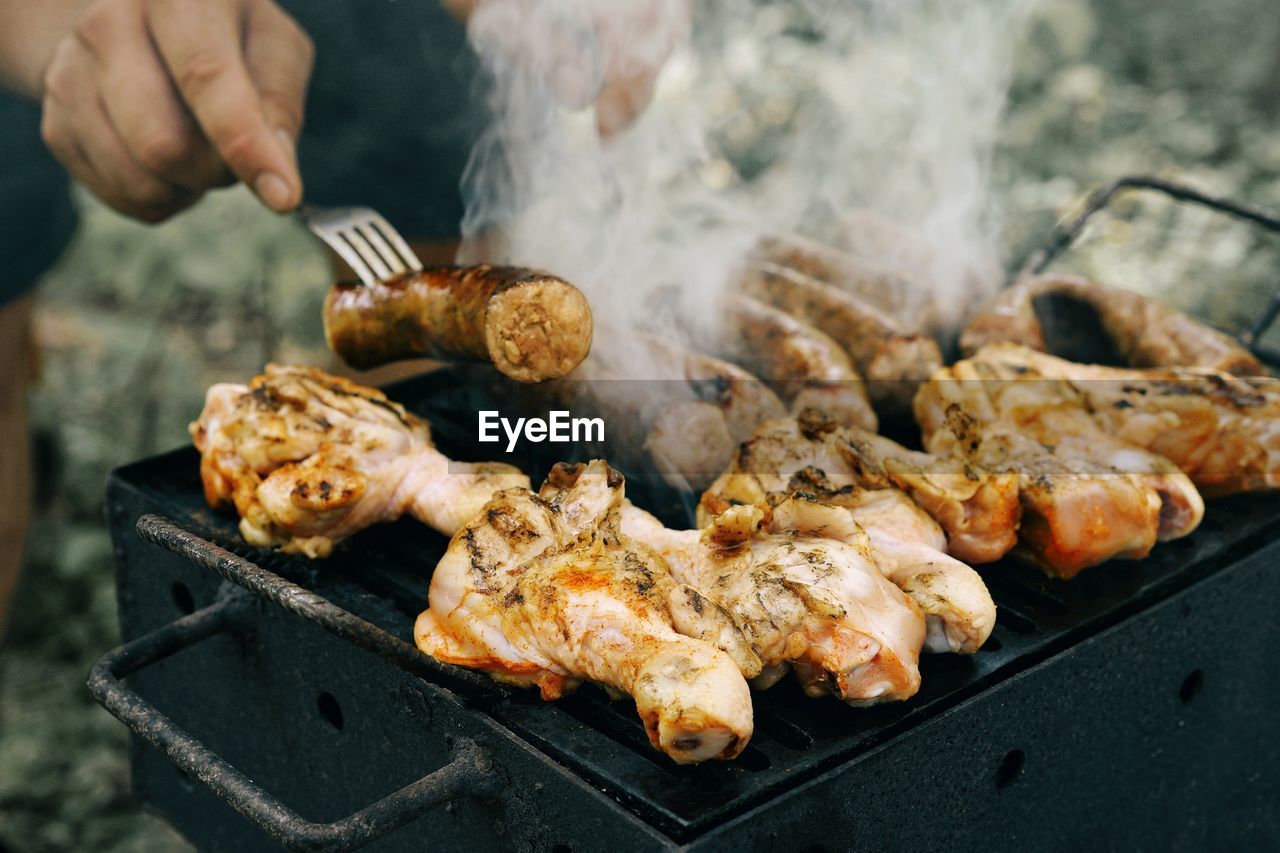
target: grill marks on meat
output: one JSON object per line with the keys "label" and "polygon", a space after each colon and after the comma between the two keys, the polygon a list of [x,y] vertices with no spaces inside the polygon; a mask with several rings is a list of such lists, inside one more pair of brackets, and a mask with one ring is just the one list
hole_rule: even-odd
{"label": "grill marks on meat", "polygon": [[617,515],[623,499],[623,478],[600,461],[588,465],[558,467],[538,494],[522,488],[501,492],[454,538],[432,577],[429,608],[416,620],[415,637],[418,647],[442,661],[484,670],[500,681],[539,688],[544,699],[555,699],[587,680],[633,697],[652,744],[680,764],[738,755],[752,734],[752,705],[743,672],[759,672],[759,663],[728,616],[693,590],[675,583],[661,556],[619,534]]}
{"label": "grill marks on meat", "polygon": [[1220,495],[1280,488],[1280,387],[1273,378],[1240,378],[1217,370],[1186,368],[1118,368],[1078,364],[1014,345],[987,347],[978,357],[1003,376],[1016,370],[1029,377],[1042,377],[1037,386],[1055,380],[1070,388],[1088,411],[1095,425],[1114,442],[1141,449],[1166,459],[1187,475],[1204,494]]}
{"label": "grill marks on meat", "polygon": [[378,391],[313,368],[270,365],[248,385],[220,384],[210,387],[201,416],[190,428],[201,457],[201,475],[207,501],[214,506],[232,505],[241,517],[240,530],[247,542],[317,557],[327,556],[336,542],[368,526],[409,514],[450,536],[498,490],[528,483],[527,478],[512,466],[495,463],[453,463],[432,446],[428,425]]}
{"label": "grill marks on meat", "polygon": [[994,561],[1013,548],[1019,515],[1016,477],[1003,473],[993,473],[970,463],[962,453],[929,454],[907,449],[886,438],[864,430],[838,426],[819,411],[807,410],[797,418],[776,420],[761,425],[754,436],[740,447],[728,471],[752,474],[761,479],[766,492],[785,492],[789,479],[809,466],[823,472],[836,487],[851,487],[861,490],[900,489],[922,507],[945,530],[948,553],[971,564]]}
{"label": "grill marks on meat", "polygon": [[584,360],[590,349],[593,317],[584,295],[571,284],[550,274],[523,268],[485,265],[451,266],[432,267],[372,285],[338,284],[330,291],[324,313],[326,337],[332,350],[354,367],[367,368],[400,359],[422,357],[490,362],[505,375],[522,382],[536,382],[566,375]]}
{"label": "grill marks on meat", "polygon": [[749,437],[757,424],[764,420],[785,415],[786,407],[770,387],[750,372],[732,363],[701,353],[690,351],[660,339],[648,338],[655,369],[659,375],[679,377],[688,383],[695,398],[668,404],[653,418],[644,442],[645,449],[657,468],[671,485],[699,491],[711,482],[732,455],[737,444]]}
{"label": "grill marks on meat", "polygon": [[864,384],[848,356],[834,340],[819,330],[785,312],[747,296],[737,296],[730,300],[728,306],[729,324],[736,334],[738,354],[757,374],[774,384],[789,402],[794,412],[812,406],[826,412],[839,422],[872,430],[876,429],[877,421]]}
{"label": "grill marks on meat", "polygon": [[[971,653],[981,646],[995,626],[995,606],[980,576],[969,566],[947,553],[948,541],[944,528],[895,484],[926,478],[936,510],[952,504],[951,511],[939,513],[954,520],[972,512],[965,503],[996,502],[994,514],[1005,519],[997,538],[1010,541],[993,549],[1001,554],[1012,544],[1018,511],[1016,491],[1008,491],[1008,478],[988,484],[953,459],[929,460],[929,467],[900,473],[895,455],[911,453],[875,435],[872,443],[860,431],[833,427],[816,412],[805,412],[800,419],[782,419],[763,424],[752,439],[743,445],[730,467],[703,496],[699,505],[699,525],[710,524],[715,516],[737,505],[753,505],[768,511],[771,524],[787,530],[803,525],[793,520],[798,514],[823,535],[866,546],[880,571],[915,603],[926,617],[928,651]],[[975,543],[971,529],[961,535]],[[979,509],[977,517],[990,521]]]}
{"label": "grill marks on meat", "polygon": [[[744,292],[813,326],[830,337],[847,352],[859,374],[866,380],[870,399],[876,410],[890,420],[903,420],[910,417],[912,399],[917,387],[943,364],[938,344],[928,335],[907,333],[896,320],[858,297],[802,272],[770,261],[761,261],[748,268],[741,283]],[[874,429],[875,424],[849,421],[850,425]]]}
{"label": "grill marks on meat", "polygon": [[1057,274],[1027,278],[1001,294],[969,322],[958,341],[965,356],[972,356],[989,343],[1015,343],[1040,351],[1047,351],[1045,332],[1036,311],[1036,302],[1046,298],[1078,305],[1092,312],[1122,360],[1133,367],[1192,367],[1209,368],[1240,376],[1259,376],[1267,374],[1260,362],[1236,340],[1168,306],[1134,292],[1110,288],[1073,276]]}
{"label": "grill marks on meat", "polygon": [[624,499],[622,478],[599,461],[584,466],[557,466],[538,495],[519,488],[501,493],[455,537],[432,579],[429,609],[419,617],[415,633],[420,647],[440,660],[486,670],[501,680],[539,687],[545,698],[554,698],[586,679],[634,696],[655,746],[681,762],[736,755],[750,733],[750,704],[736,717],[733,684],[767,687],[793,667],[809,695],[835,694],[855,705],[907,698],[919,688],[918,656],[926,634],[922,615],[898,589],[884,579],[862,545],[823,536],[802,509],[790,521],[798,531],[772,532],[760,528],[761,513],[729,512],[706,530],[671,531]]}
{"label": "grill marks on meat", "polygon": [[1027,359],[1034,352],[1020,346],[994,346],[937,373],[916,398],[916,410],[928,447],[935,452],[959,451],[977,466],[1018,476],[1023,515],[1019,536],[1022,555],[1055,576],[1070,577],[1085,568],[1115,557],[1145,557],[1157,541],[1188,535],[1203,517],[1203,500],[1190,479],[1169,460],[1106,434],[1091,416],[1087,401],[1068,383],[1037,374]]}
{"label": "grill marks on meat", "polygon": [[621,530],[630,540],[647,542],[666,560],[674,576],[726,611],[743,634],[763,667],[752,683],[756,688],[768,688],[793,668],[808,696],[834,695],[855,706],[909,698],[920,688],[918,657],[925,638],[925,623],[914,603],[881,575],[864,542],[831,538],[824,525],[831,520],[820,512],[814,517],[802,507],[788,517],[789,529],[764,529],[765,512],[754,506],[735,506],[717,517],[705,530],[669,530],[647,512],[628,504],[621,511]]}

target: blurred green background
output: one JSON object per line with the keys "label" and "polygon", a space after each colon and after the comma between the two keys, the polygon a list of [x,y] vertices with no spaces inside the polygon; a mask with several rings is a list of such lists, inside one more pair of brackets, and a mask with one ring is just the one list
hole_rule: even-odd
{"label": "blurred green background", "polygon": [[[89,700],[82,681],[92,659],[118,642],[110,545],[101,519],[104,476],[114,466],[182,444],[210,382],[247,379],[270,360],[330,364],[322,339],[319,308],[330,278],[326,259],[295,221],[267,215],[241,190],[216,193],[192,212],[156,228],[129,223],[85,200],[83,227],[63,260],[41,286],[35,329],[41,353],[40,377],[32,392],[37,510],[11,636],[0,658],[0,845],[12,850],[169,850],[184,842],[131,803],[123,728]],[[1004,209],[1006,262],[1015,262],[1093,187],[1124,174],[1143,173],[1179,178],[1206,190],[1280,209],[1280,20],[1274,0],[1220,0],[1216,3],[1046,0],[1018,54],[1016,77],[992,170]],[[1123,284],[1155,290],[1228,326],[1247,318],[1280,281],[1269,241],[1208,214],[1134,202],[1118,217],[1100,223],[1072,264]]]}

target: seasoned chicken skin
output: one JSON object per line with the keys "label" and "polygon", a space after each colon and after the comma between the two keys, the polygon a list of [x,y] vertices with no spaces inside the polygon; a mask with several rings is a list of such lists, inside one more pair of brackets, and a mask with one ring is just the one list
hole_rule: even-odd
{"label": "seasoned chicken skin", "polygon": [[1017,477],[1006,473],[991,473],[972,464],[960,453],[930,454],[909,450],[886,438],[864,430],[840,426],[822,412],[810,409],[793,418],[774,419],[760,425],[754,435],[740,446],[727,471],[758,475],[766,492],[785,492],[790,478],[810,466],[824,473],[837,488],[848,486],[861,490],[901,489],[941,525],[946,534],[946,550],[956,559],[975,564],[996,561],[1014,546],[1019,515]]}
{"label": "seasoned chicken skin", "polygon": [[[774,513],[790,498],[830,505],[838,518],[824,535],[850,526],[837,515],[845,512],[855,524],[855,538],[867,534],[871,553],[882,573],[909,596],[925,614],[928,632],[926,651],[972,653],[983,644],[995,626],[995,605],[983,581],[972,568],[947,553],[948,539],[941,525],[897,486],[886,467],[894,468],[899,455],[918,456],[879,437],[838,427],[812,410],[797,417],[763,423],[751,440],[743,444],[728,469],[702,496],[697,512],[700,527],[735,504],[754,504]],[[928,464],[897,479],[917,477],[930,485],[935,510],[945,508],[939,497],[946,494],[978,495],[984,488],[972,488],[971,473],[957,472],[949,460],[928,459]],[[992,486],[1000,502],[986,501],[987,506],[1003,506],[1006,518],[999,535],[1013,541],[1018,509],[1016,491],[1003,496]],[[966,502],[952,497],[958,515]]]}
{"label": "seasoned chicken skin", "polygon": [[666,559],[676,579],[696,589],[730,615],[765,668],[752,684],[761,689],[772,685],[792,668],[809,696],[833,694],[854,706],[906,699],[915,694],[920,686],[918,659],[925,637],[924,619],[916,606],[881,574],[864,541],[853,538],[854,526],[844,513],[840,539],[826,535],[830,513],[799,505],[775,513],[773,528],[764,529],[765,513],[756,506],[736,506],[714,519],[706,530],[670,530],[648,513],[628,503],[622,510],[622,531],[629,539],[647,543]]}
{"label": "seasoned chicken skin", "polygon": [[811,466],[796,470],[780,489],[770,491],[769,486],[781,485],[782,476],[728,471],[703,495],[698,508],[699,525],[706,525],[734,505],[749,504],[768,509],[770,523],[786,527],[795,523],[787,516],[802,507],[812,519],[821,519],[821,535],[865,546],[881,572],[910,598],[925,616],[927,633],[924,651],[972,654],[986,641],[995,625],[995,605],[982,579],[975,570],[946,553],[946,537],[941,527],[903,492],[894,488],[867,489],[847,483],[840,487],[820,468]]}
{"label": "seasoned chicken skin", "polygon": [[652,744],[680,764],[737,756],[752,734],[751,700],[743,672],[759,672],[759,663],[727,616],[695,591],[674,582],[661,556],[619,535],[617,516],[623,497],[623,478],[601,461],[586,466],[559,466],[538,495],[524,488],[501,492],[455,535],[432,577],[428,608],[414,625],[417,646],[441,661],[484,670],[500,681],[539,688],[544,699],[555,699],[585,680],[601,684],[612,692],[632,695]]}
{"label": "seasoned chicken skin", "polygon": [[1218,495],[1280,488],[1280,383],[1269,378],[1244,379],[1215,370],[1183,368],[1118,368],[1078,364],[1016,346],[995,346],[985,349],[980,357],[1006,371],[1016,368],[1028,375],[1064,380],[1080,396],[1098,427],[1117,441],[1166,458],[1189,477],[1205,494]]}
{"label": "seasoned chicken skin", "polygon": [[989,356],[992,348],[938,372],[916,397],[916,408],[927,446],[935,452],[960,451],[978,466],[1018,475],[1023,514],[1020,532],[1020,553],[1053,575],[1069,578],[1083,569],[1114,557],[1145,557],[1157,541],[1186,536],[1203,518],[1203,501],[1192,482],[1167,459],[1107,436],[1090,417],[1085,403],[1068,383],[1040,378],[1026,370],[1020,359],[1007,361]]}
{"label": "seasoned chicken skin", "polygon": [[1016,555],[1054,576],[1068,580],[1082,570],[1114,558],[1140,559],[1147,556],[1157,541],[1161,512],[1160,496],[1138,477],[1087,459],[1057,456],[1050,447],[1012,431],[990,430],[982,439],[972,457],[978,463],[1019,476],[1022,514]]}
{"label": "seasoned chicken skin", "polygon": [[200,419],[190,426],[194,442],[201,455],[201,475],[207,500],[212,506],[232,505],[241,517],[240,532],[249,543],[317,557],[328,556],[335,542],[375,523],[394,520],[407,513],[449,536],[499,490],[528,484],[528,479],[512,466],[495,463],[461,463],[451,461],[432,446],[428,425],[380,392],[314,368],[270,365],[248,385],[220,384],[210,387]]}

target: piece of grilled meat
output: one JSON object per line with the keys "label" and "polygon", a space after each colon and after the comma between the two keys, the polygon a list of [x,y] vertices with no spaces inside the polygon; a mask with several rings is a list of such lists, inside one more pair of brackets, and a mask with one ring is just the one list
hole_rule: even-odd
{"label": "piece of grilled meat", "polygon": [[[745,292],[810,324],[829,336],[847,352],[867,386],[867,391],[876,412],[887,421],[901,421],[909,418],[915,390],[943,363],[938,344],[926,334],[907,333],[896,320],[859,297],[795,269],[765,259],[750,264],[742,276],[741,286]],[[849,422],[853,425],[874,429],[873,424]]]}
{"label": "piece of grilled meat", "polygon": [[1026,278],[1007,289],[971,319],[958,340],[963,355],[971,357],[989,343],[1016,343],[1041,351],[1047,351],[1046,333],[1036,309],[1037,303],[1048,302],[1056,312],[1067,313],[1069,308],[1088,310],[1123,362],[1134,367],[1206,367],[1245,377],[1267,374],[1260,362],[1235,339],[1177,310],[1138,293],[1107,287],[1073,275],[1051,274]]}
{"label": "piece of grilled meat", "polygon": [[435,266],[372,284],[346,283],[336,284],[326,300],[324,314],[326,338],[332,350],[352,366],[364,369],[400,359],[424,357],[488,362],[506,375],[521,382],[538,382],[566,375],[586,358],[592,341],[592,313],[584,295],[571,284],[551,274],[532,269],[483,264]]}
{"label": "piece of grilled meat", "polygon": [[1280,488],[1280,381],[1268,378],[1240,378],[1217,370],[1186,368],[1118,368],[1079,364],[1017,346],[994,346],[983,349],[978,358],[1001,374],[1042,377],[1042,382],[1059,379],[1077,394],[1099,428],[1115,440],[1166,458],[1186,474],[1202,492],[1212,496]]}
{"label": "piece of grilled meat", "polygon": [[[873,453],[858,432],[835,427],[815,412],[806,412],[798,419],[780,419],[763,424],[751,441],[744,443],[728,469],[701,498],[698,510],[700,527],[735,504],[755,504],[775,514],[790,499],[831,506],[838,520],[828,532],[849,527],[838,515],[845,512],[857,525],[856,539],[867,533],[871,554],[884,575],[903,590],[925,614],[928,633],[926,651],[972,653],[984,643],[994,626],[996,608],[981,577],[969,566],[947,553],[948,539],[942,527],[894,483],[886,467],[894,468],[894,456]],[[951,491],[952,517],[973,512],[956,493],[990,512],[985,521],[998,514],[1005,517],[997,535],[1013,544],[1018,506],[1016,494],[990,488],[996,502],[973,499],[984,491],[947,461],[939,461],[923,474],[930,477],[935,506]],[[946,483],[958,479],[959,489]]]}
{"label": "piece of grilled meat", "polygon": [[837,486],[819,468],[809,467],[796,472],[782,491],[768,491],[763,483],[773,478],[743,473],[725,473],[703,496],[699,506],[699,523],[713,523],[716,516],[745,503],[766,508],[768,523],[786,529],[794,524],[788,517],[801,507],[813,518],[825,518],[820,534],[865,547],[883,575],[906,594],[926,617],[925,652],[972,654],[986,641],[995,625],[995,604],[977,571],[946,553],[946,537],[940,526],[906,495],[895,488],[867,489],[851,485]]}
{"label": "piece of grilled meat", "polygon": [[728,321],[735,338],[733,349],[735,356],[762,378],[770,381],[794,411],[815,407],[827,413],[838,422],[874,431],[877,427],[877,418],[867,394],[866,386],[846,353],[835,340],[813,326],[783,311],[750,297],[738,295],[728,301]]}
{"label": "piece of grilled meat", "polygon": [[810,409],[793,418],[774,419],[760,425],[754,435],[740,446],[727,471],[753,474],[760,479],[766,492],[786,492],[791,478],[810,466],[820,471],[838,488],[850,486],[860,490],[900,489],[921,506],[945,531],[947,553],[969,564],[996,561],[1015,545],[1019,513],[1016,476],[989,472],[969,463],[961,453],[933,454],[910,450],[886,438],[864,430],[840,426],[822,412]]}
{"label": "piece of grilled meat", "polygon": [[372,524],[394,520],[407,513],[449,536],[501,489],[528,484],[528,478],[509,464],[452,462],[432,446],[428,425],[380,392],[314,368],[270,365],[248,385],[218,384],[208,389],[204,410],[191,428],[194,444],[201,453],[201,475],[207,500],[214,506],[232,505],[241,517],[240,532],[249,543],[317,557],[327,556],[336,542]]}
{"label": "piece of grilled meat", "polygon": [[[1021,554],[1052,574],[1065,578],[1113,557],[1145,557],[1157,541],[1178,538],[1191,532],[1203,517],[1203,500],[1190,479],[1167,459],[1106,435],[1090,416],[1084,399],[1067,383],[1030,374],[1019,358],[995,358],[994,346],[937,373],[916,397],[916,409],[927,447],[936,452],[961,452],[978,467],[1017,475],[1023,514],[1019,535]],[[1011,347],[1023,353],[1032,353],[1024,347]]]}
{"label": "piece of grilled meat", "polygon": [[629,539],[650,545],[667,560],[675,577],[727,611],[765,668],[752,682],[756,688],[767,688],[793,669],[807,694],[814,697],[832,694],[855,706],[910,698],[920,687],[918,660],[925,637],[925,623],[918,608],[881,574],[864,540],[853,537],[855,527],[844,514],[845,530],[831,531],[828,508],[798,504],[773,514],[770,527],[765,529],[766,513],[756,506],[735,506],[711,521],[705,530],[670,530],[648,513],[630,504],[622,507],[622,531]]}
{"label": "piece of grilled meat", "polygon": [[786,407],[766,382],[740,366],[700,352],[692,351],[670,341],[646,335],[641,338],[649,368],[660,378],[673,380],[661,389],[663,393],[687,398],[668,401],[646,425],[645,450],[666,480],[673,486],[699,491],[711,482],[731,456],[736,445],[747,438],[761,420],[785,415]]}
{"label": "piece of grilled meat", "polygon": [[674,582],[663,559],[644,545],[626,540],[618,531],[618,510],[624,498],[623,477],[598,460],[587,465],[557,466],[538,494],[522,488],[500,492],[454,537],[432,576],[428,607],[414,625],[417,646],[441,661],[483,670],[502,682],[538,687],[544,699],[555,699],[587,680],[634,698],[652,745],[680,764],[738,756],[752,734],[752,702],[743,673],[758,674],[761,665],[727,616],[695,591]]}

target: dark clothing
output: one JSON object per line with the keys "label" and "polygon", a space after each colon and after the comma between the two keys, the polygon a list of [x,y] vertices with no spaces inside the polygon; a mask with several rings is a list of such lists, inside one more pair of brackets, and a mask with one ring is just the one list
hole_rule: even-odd
{"label": "dark clothing", "polygon": [[69,180],[62,168],[45,149],[39,135],[40,111],[37,106],[0,91],[0,308],[25,293],[33,283],[60,255],[75,228],[76,216],[69,190]]}
{"label": "dark clothing", "polygon": [[[459,186],[473,143],[485,125],[478,63],[467,44],[464,28],[434,0],[283,0],[282,4],[311,36],[317,49],[299,155],[306,202],[322,205],[365,205],[375,208],[410,239],[439,239],[458,236],[463,207]],[[57,259],[74,229],[76,222],[65,173],[46,151],[39,137],[39,108],[0,92],[0,306],[20,296]]]}
{"label": "dark clothing", "polygon": [[473,144],[486,123],[478,62],[468,46],[464,28],[434,0],[283,0],[283,4],[317,43],[316,59],[299,155],[307,202],[323,205],[365,205],[375,208],[410,239],[437,239],[458,236],[463,207],[459,184]]}

